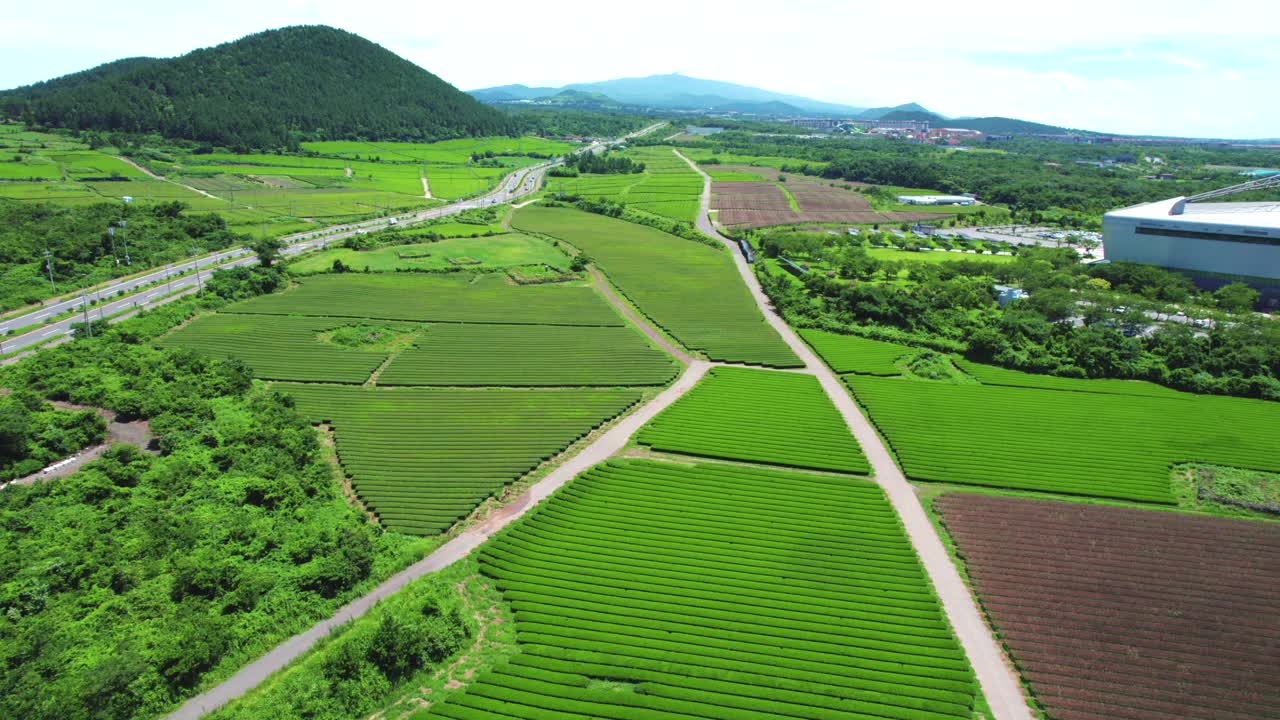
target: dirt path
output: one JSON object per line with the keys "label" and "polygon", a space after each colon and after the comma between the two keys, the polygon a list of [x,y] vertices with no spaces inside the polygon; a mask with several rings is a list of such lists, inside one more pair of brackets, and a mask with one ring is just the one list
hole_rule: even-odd
{"label": "dirt path", "polygon": [[637,315],[628,304],[619,297],[606,277],[597,268],[591,266],[589,272],[595,286],[608,302],[612,305],[629,321],[637,327],[655,344],[674,357],[683,365],[688,365],[693,361],[692,357],[669,341],[649,323]]}
{"label": "dirt path", "polygon": [[424,199],[433,199],[430,191],[427,177],[424,174],[421,178],[424,195]]}
{"label": "dirt path", "polygon": [[884,488],[931,580],[950,622],[974,669],[996,720],[1031,720],[1032,716],[1024,697],[1018,678],[996,642],[914,491],[895,463],[886,447],[837,377],[774,311],[751,269],[733,243],[719,234],[708,218],[711,189],[711,178],[684,155],[672,150],[704,178],[704,186],[697,223],[698,229],[728,245],[738,270],[765,317],[820,383],[843,417],[864,451],[874,471],[875,480]]}
{"label": "dirt path", "polygon": [[242,695],[301,655],[336,628],[363,615],[379,601],[393,595],[413,580],[446,567],[463,558],[493,535],[582,472],[619,452],[642,426],[693,387],[711,367],[710,363],[694,360],[674,384],[602,434],[592,443],[530,487],[513,502],[496,510],[483,521],[464,531],[415,564],[388,579],[367,594],[340,608],[334,615],[275,647],[265,655],[246,666],[226,681],[191,699],[168,716],[166,720],[194,720]]}
{"label": "dirt path", "polygon": [[175,181],[163,176],[157,175],[141,165],[124,156],[116,156],[122,161],[140,171],[152,179],[170,183],[211,199],[225,201],[225,199],[191,186]]}
{"label": "dirt path", "polygon": [[86,464],[100,457],[112,444],[123,443],[132,444],[145,451],[150,452],[150,444],[153,438],[148,422],[144,420],[129,422],[118,421],[115,413],[109,410],[59,401],[51,401],[50,404],[59,409],[68,410],[94,410],[107,421],[107,433],[105,442],[85,449],[61,461],[30,475],[0,484],[0,489],[10,484],[21,485],[29,485],[38,482],[66,477],[74,473]]}

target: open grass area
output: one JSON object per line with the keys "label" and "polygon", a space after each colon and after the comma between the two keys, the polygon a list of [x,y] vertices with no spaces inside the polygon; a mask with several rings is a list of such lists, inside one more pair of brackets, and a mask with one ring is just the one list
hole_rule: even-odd
{"label": "open grass area", "polygon": [[731,258],[725,251],[625,221],[568,209],[531,206],[518,210],[511,221],[516,228],[556,237],[586,252],[621,291],[658,325],[687,347],[707,354],[711,359],[783,367],[798,367],[801,363],[764,319],[736,271]]}
{"label": "open grass area", "polygon": [[1275,451],[1275,428],[1280,427],[1280,404],[1260,400],[1182,394],[1150,395],[932,382],[850,375],[845,380],[898,457],[907,476],[923,480],[991,486],[1167,504],[1175,503],[1170,478],[1170,466],[1188,461],[1278,472],[1280,457]]}
{"label": "open grass area", "polygon": [[337,248],[310,254],[291,264],[291,271],[302,274],[329,272],[337,260],[354,272],[366,269],[372,272],[384,272],[406,270],[447,270],[464,267],[472,271],[501,269],[514,266],[531,265],[547,265],[564,271],[568,268],[569,258],[544,240],[516,233],[484,237],[446,239],[434,242],[394,246],[365,251]]}
{"label": "open grass area", "polygon": [[940,263],[964,261],[976,261],[996,263],[1006,263],[1014,261],[1014,255],[1005,255],[935,251],[910,251],[891,248],[879,248],[873,247],[867,249],[868,256],[880,261],[890,261],[910,263]]}
{"label": "open grass area", "polygon": [[301,315],[415,321],[604,326],[623,326],[622,318],[586,284],[513,285],[500,275],[398,273],[378,274],[347,273],[318,275],[302,279],[297,286],[282,292],[262,296],[228,306],[223,312],[266,315]]}
{"label": "open grass area", "polygon": [[784,372],[716,366],[696,387],[652,420],[637,436],[637,442],[661,451],[818,470],[869,473],[871,469],[845,422],[813,376]]}
{"label": "open grass area", "polygon": [[414,345],[393,359],[378,378],[378,385],[505,386],[623,386],[662,385],[673,379],[677,372],[676,364],[631,327],[591,327],[515,325],[438,324],[430,326],[416,341]]}
{"label": "open grass area", "polygon": [[494,579],[514,610],[520,651],[446,701],[414,714],[415,719],[493,720],[586,717],[614,720],[649,718],[882,718],[886,720],[972,720],[979,693],[976,680],[894,512],[878,486],[857,479],[732,467],[615,460],[587,471],[540,508],[479,550],[481,570]]}
{"label": "open grass area", "polygon": [[339,458],[364,504],[390,529],[424,536],[439,533],[470,513],[480,502],[567,448],[570,444],[630,408],[640,399],[640,392],[627,390],[537,390],[398,388],[369,388],[312,384],[279,384],[274,387],[294,397],[300,411],[313,422],[332,424]]}

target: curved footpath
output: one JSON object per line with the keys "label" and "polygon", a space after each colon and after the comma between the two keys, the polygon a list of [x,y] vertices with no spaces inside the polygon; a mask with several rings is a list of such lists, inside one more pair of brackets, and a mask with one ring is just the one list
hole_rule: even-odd
{"label": "curved footpath", "polygon": [[262,657],[246,666],[226,681],[191,699],[170,715],[166,720],[195,720],[245,693],[304,653],[334,629],[365,614],[379,601],[392,595],[417,578],[442,569],[462,559],[490,537],[582,472],[619,452],[642,426],[693,387],[713,364],[705,361],[692,361],[674,384],[606,431],[593,442],[528,489],[512,502],[495,510],[482,521],[464,531],[415,564],[388,579],[367,594],[340,608],[334,615],[277,646]]}
{"label": "curved footpath", "polygon": [[735,244],[720,234],[709,220],[711,177],[678,151],[672,150],[704,178],[704,186],[697,222],[697,229],[727,245],[739,272],[765,317],[804,364],[808,372],[815,375],[862,447],[874,471],[874,478],[886,492],[928,574],[950,622],[972,665],[996,720],[1029,720],[1033,717],[1025,701],[1019,681],[985,623],[979,610],[913,489],[895,463],[886,447],[837,377],[798,336],[773,309],[754,274]]}

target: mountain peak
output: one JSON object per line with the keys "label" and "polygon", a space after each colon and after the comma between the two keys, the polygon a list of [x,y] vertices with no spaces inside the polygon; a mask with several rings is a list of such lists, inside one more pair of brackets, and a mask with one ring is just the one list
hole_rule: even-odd
{"label": "mountain peak", "polygon": [[504,134],[512,131],[510,120],[411,62],[358,35],[325,25],[298,25],[264,31],[174,58],[118,61],[72,75],[0,93],[0,111],[8,115],[33,117],[40,124],[77,129],[153,132],[229,146],[278,147],[300,138],[433,140],[477,134]]}

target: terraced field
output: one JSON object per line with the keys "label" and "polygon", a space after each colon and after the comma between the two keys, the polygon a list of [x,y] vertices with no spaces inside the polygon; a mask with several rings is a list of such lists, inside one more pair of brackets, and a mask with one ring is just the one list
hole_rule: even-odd
{"label": "terraced field", "polygon": [[554,236],[584,251],[641,311],[685,346],[703,352],[713,360],[795,368],[802,365],[760,313],[726,252],[700,243],[679,238],[648,227],[575,210],[529,206],[515,212],[512,223],[519,229]]}
{"label": "terraced field", "polygon": [[649,345],[642,336],[630,327],[549,327],[510,325],[455,325],[435,324],[417,341],[416,346],[398,355],[381,374],[378,381],[380,385],[531,386],[628,386],[664,384],[676,376],[678,366],[663,352]]}
{"label": "terraced field", "polygon": [[717,366],[692,390],[652,420],[639,434],[636,441],[656,450],[801,468],[869,474],[871,468],[845,423],[813,375]]}
{"label": "terraced field", "polygon": [[1280,694],[1275,672],[1280,663],[1280,524],[1142,510],[949,492],[934,503],[955,543],[981,602],[1034,695],[1051,720],[1165,720],[1259,720],[1276,717]]}
{"label": "terraced field", "polygon": [[471,390],[416,388],[373,388],[280,383],[274,387],[294,397],[299,410],[314,423],[329,423],[333,427],[338,455],[362,502],[377,514],[387,528],[411,534],[428,535],[439,533],[470,513],[483,500],[566,449],[569,445],[630,408],[641,398],[639,392],[616,390]]}
{"label": "terraced field", "polygon": [[497,275],[474,276],[460,273],[445,275],[411,274],[349,274],[310,276],[300,281],[297,287],[233,304],[225,312],[249,314],[327,316],[416,321],[562,325],[620,326],[624,324],[620,316],[588,286],[563,284],[516,286]]}
{"label": "terraced field", "polygon": [[[362,384],[387,357],[388,353],[344,347],[321,342],[316,338],[320,333],[350,324],[350,320],[336,318],[215,314],[201,317],[157,341],[159,346],[190,349],[199,352],[242,360],[253,370],[254,377],[262,379]],[[407,331],[415,330],[410,326],[400,326]]]}
{"label": "terraced field", "polygon": [[888,376],[900,375],[903,371],[895,364],[900,358],[917,353],[918,349],[898,344],[870,339],[854,335],[845,335],[814,329],[798,329],[798,333],[804,341],[810,345],[835,372]]}
{"label": "terraced field", "polygon": [[818,718],[829,719],[972,720],[977,690],[975,678],[881,489],[854,479],[711,465],[686,466],[645,461],[613,461],[587,471],[538,510],[480,549],[481,570],[495,579],[514,610],[521,651],[443,703],[417,714],[416,718],[474,720],[602,718],[608,720]]}
{"label": "terraced field", "polygon": [[917,479],[1044,491],[1162,503],[1174,503],[1168,472],[1172,464],[1192,461],[1280,472],[1280,453],[1276,452],[1275,428],[1280,427],[1280,404],[1248,399],[1180,394],[1171,397],[1060,391],[1031,388],[952,384],[863,376],[845,376],[845,380],[898,457],[907,475]]}

